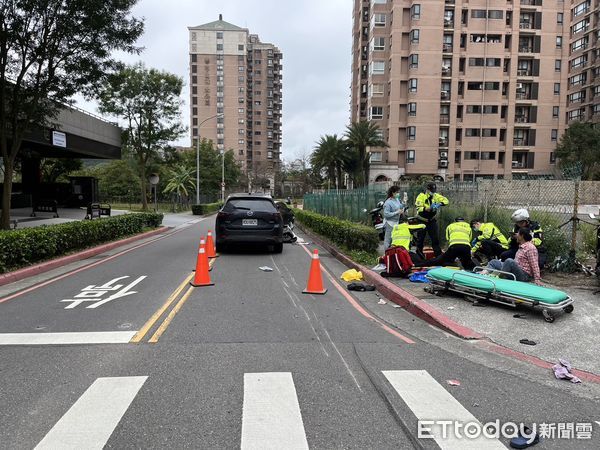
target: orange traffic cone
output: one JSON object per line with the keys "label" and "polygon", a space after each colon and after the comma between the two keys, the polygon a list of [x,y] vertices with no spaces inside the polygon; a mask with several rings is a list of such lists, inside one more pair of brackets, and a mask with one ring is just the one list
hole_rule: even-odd
{"label": "orange traffic cone", "polygon": [[323,286],[322,275],[321,271],[320,262],[317,249],[315,249],[312,258],[307,287],[303,292],[309,294],[324,294],[328,291]]}
{"label": "orange traffic cone", "polygon": [[217,256],[215,249],[215,247],[212,236],[212,232],[208,230],[208,233],[205,247],[208,258],[216,258]]}
{"label": "orange traffic cone", "polygon": [[[198,250],[200,250],[200,248],[206,248],[205,245],[205,240],[201,237],[199,246]],[[197,270],[195,269],[195,268],[191,270],[193,271]],[[210,271],[210,266],[209,269]]]}
{"label": "orange traffic cone", "polygon": [[205,249],[202,244],[199,249],[199,250],[194,278],[190,283],[193,287],[208,286],[215,284],[211,282],[209,272],[209,265],[208,258],[206,254]]}

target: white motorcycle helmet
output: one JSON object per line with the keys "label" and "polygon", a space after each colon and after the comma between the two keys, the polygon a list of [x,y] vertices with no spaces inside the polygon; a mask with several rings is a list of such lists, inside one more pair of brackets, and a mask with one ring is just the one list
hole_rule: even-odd
{"label": "white motorcycle helmet", "polygon": [[518,209],[512,214],[511,218],[514,223],[517,223],[523,221],[529,220],[529,214],[527,210],[525,209]]}

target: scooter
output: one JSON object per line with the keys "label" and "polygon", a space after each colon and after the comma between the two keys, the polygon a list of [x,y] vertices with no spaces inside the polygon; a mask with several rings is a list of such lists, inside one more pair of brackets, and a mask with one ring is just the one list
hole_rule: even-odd
{"label": "scooter", "polygon": [[292,217],[292,220],[284,225],[283,230],[283,242],[286,243],[292,243],[296,242],[298,238],[297,237],[293,231],[294,225],[294,220]]}
{"label": "scooter", "polygon": [[385,236],[385,226],[383,222],[383,218],[382,211],[384,203],[383,201],[379,201],[374,209],[367,211],[367,209],[363,209],[363,213],[368,213],[371,217],[371,222],[377,232],[378,232],[380,240],[383,240]]}

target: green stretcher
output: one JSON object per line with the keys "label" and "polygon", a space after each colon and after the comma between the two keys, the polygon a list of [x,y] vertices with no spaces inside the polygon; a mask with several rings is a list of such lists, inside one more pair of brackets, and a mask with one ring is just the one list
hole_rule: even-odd
{"label": "green stretcher", "polygon": [[[449,291],[455,292],[477,300],[485,300],[514,307],[521,305],[541,309],[545,320],[552,323],[555,319],[554,312],[561,311],[569,313],[573,311],[573,300],[565,292],[528,283],[465,271],[460,271],[444,268],[436,268],[429,271],[426,276],[430,283],[425,289],[429,292],[439,295]],[[515,277],[513,275],[498,271],[493,271],[497,274]]]}

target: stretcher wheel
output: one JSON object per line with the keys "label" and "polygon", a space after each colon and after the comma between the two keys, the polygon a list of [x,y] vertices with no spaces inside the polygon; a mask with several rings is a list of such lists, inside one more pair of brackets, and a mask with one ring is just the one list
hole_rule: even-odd
{"label": "stretcher wheel", "polygon": [[544,317],[544,320],[549,323],[553,323],[555,321],[555,317],[548,311],[547,310],[543,310],[542,313]]}
{"label": "stretcher wheel", "polygon": [[568,313],[572,313],[574,309],[574,306],[572,305],[568,305],[562,309],[565,311],[563,312]]}

